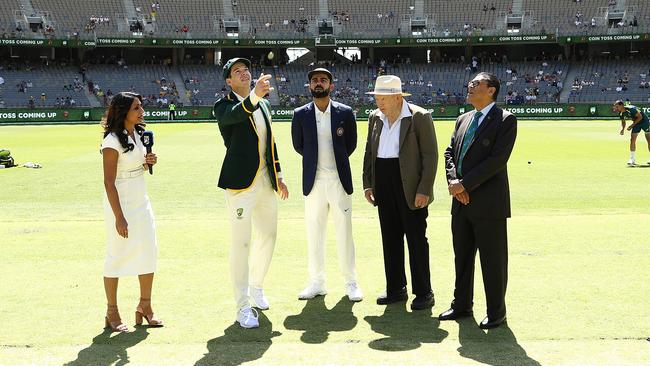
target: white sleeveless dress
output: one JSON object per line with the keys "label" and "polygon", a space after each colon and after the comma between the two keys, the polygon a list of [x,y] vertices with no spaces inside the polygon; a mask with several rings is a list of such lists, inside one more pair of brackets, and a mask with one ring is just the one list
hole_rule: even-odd
{"label": "white sleeveless dress", "polygon": [[146,149],[142,143],[139,134],[135,131],[136,141],[129,137],[128,141],[135,144],[135,148],[131,151],[125,153],[116,135],[112,133],[106,136],[102,142],[101,149],[112,148],[118,152],[117,173],[115,184],[118,192],[120,204],[125,218],[128,224],[128,238],[124,238],[118,235],[115,225],[115,218],[105,191],[103,200],[106,232],[107,230],[107,250],[104,271],[104,277],[119,277],[153,273],[156,269],[157,247],[154,218],[145,183],[143,166],[145,159]]}

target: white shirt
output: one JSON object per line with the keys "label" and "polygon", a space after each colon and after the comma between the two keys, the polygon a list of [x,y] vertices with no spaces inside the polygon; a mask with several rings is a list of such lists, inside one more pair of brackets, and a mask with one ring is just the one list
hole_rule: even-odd
{"label": "white shirt", "polygon": [[478,122],[478,126],[480,126],[483,121],[488,113],[495,104],[495,102],[493,102],[491,103],[481,110],[480,111],[482,114],[481,118],[480,116]]}
{"label": "white shirt", "polygon": [[[253,113],[253,118],[259,140],[258,147],[258,152],[260,159],[260,167],[258,171],[258,175],[266,172],[267,167],[265,153],[266,155],[267,135],[267,130],[263,112],[260,107],[256,109]],[[251,102],[253,106],[257,106],[261,98],[251,91],[249,95]],[[245,98],[239,95],[233,91],[239,101],[243,101]]]}
{"label": "white shirt", "polygon": [[327,176],[338,176],[338,172],[334,155],[331,125],[331,101],[330,101],[325,111],[321,112],[319,108],[314,104],[316,124],[317,133],[318,149],[316,178]]}
{"label": "white shirt", "polygon": [[408,103],[403,99],[401,113],[391,128],[387,117],[379,110],[377,115],[383,120],[383,127],[380,136],[377,157],[380,158],[399,158],[399,143],[401,120],[407,117],[412,117],[412,114],[408,107]]}

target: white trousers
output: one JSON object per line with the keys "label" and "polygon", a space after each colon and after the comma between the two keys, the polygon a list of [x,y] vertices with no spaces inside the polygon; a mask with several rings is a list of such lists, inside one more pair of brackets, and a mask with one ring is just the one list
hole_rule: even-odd
{"label": "white trousers", "polygon": [[308,264],[310,283],[314,285],[325,286],[325,246],[328,217],[328,213],[331,213],[335,229],[340,267],[346,284],[356,282],[355,251],[352,233],[352,220],[351,197],[346,193],[341,184],[338,175],[323,177],[317,177],[310,193],[305,198],[305,218],[308,246]]}
{"label": "white trousers", "polygon": [[[277,199],[267,174],[262,172],[255,180],[252,187],[245,191],[238,192],[226,191],[226,207],[230,219],[231,230],[230,272],[234,288],[235,300],[239,310],[250,306],[249,297],[249,286],[262,289],[265,276],[268,271],[274,248],[277,234]],[[255,230],[255,241],[251,244],[251,233],[253,226]]]}

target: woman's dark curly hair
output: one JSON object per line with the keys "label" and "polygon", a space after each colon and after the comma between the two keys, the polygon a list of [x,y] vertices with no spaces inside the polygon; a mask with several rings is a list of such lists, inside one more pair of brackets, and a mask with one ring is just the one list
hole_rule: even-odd
{"label": "woman's dark curly hair", "polygon": [[[120,92],[113,97],[110,103],[109,107],[101,124],[104,129],[104,138],[111,133],[115,133],[122,147],[124,147],[126,152],[134,150],[134,144],[128,142],[128,136],[125,130],[124,122],[133,102],[137,97],[142,103],[142,98],[139,94],[128,92]],[[145,123],[137,123],[134,128],[138,134],[142,134],[145,129]]]}

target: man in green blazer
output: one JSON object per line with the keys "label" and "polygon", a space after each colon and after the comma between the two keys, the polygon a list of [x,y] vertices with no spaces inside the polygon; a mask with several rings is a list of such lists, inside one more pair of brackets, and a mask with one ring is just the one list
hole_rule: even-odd
{"label": "man in green blazer", "polygon": [[375,96],[378,108],[370,114],[366,146],[363,165],[363,186],[366,199],[372,204],[378,207],[383,249],[386,280],[386,293],[377,297],[377,303],[381,305],[407,300],[407,296],[404,260],[404,235],[407,239],[412,285],[412,292],[416,296],[411,305],[411,309],[420,310],[433,307],[434,301],[430,278],[428,244],[426,233],[428,206],[433,200],[433,187],[438,158],[437,145],[433,123],[430,113],[424,109],[406,102],[403,97],[411,94],[402,92],[401,81],[397,76],[385,75],[377,78],[374,91],[367,93]]}
{"label": "man in green blazer", "polygon": [[[230,268],[238,310],[236,319],[243,328],[259,328],[257,312],[252,309],[250,299],[258,309],[269,309],[269,304],[263,292],[263,281],[269,267],[276,239],[277,229],[277,208],[276,191],[282,200],[288,198],[288,188],[283,182],[277,150],[271,127],[270,103],[263,97],[272,89],[269,80],[271,76],[262,73],[255,83],[254,90],[250,90],[252,77],[250,72],[251,62],[244,58],[232,58],[223,66],[223,77],[232,90],[228,95],[215,103],[213,112],[226,147],[226,152],[217,186],[226,190],[226,205],[231,224],[232,238],[230,258]],[[256,226],[256,241],[250,245],[252,224]]]}

